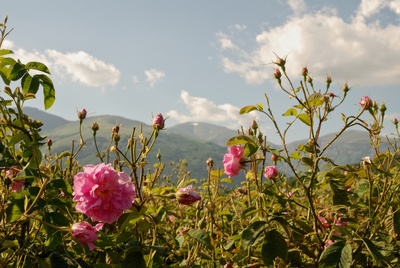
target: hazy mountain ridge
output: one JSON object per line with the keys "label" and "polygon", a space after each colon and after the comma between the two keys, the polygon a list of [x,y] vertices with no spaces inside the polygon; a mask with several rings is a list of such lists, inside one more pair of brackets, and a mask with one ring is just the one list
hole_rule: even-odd
{"label": "hazy mountain ridge", "polygon": [[[226,152],[226,141],[238,133],[233,130],[207,123],[191,122],[176,125],[171,127],[167,126],[161,133],[148,159],[149,163],[157,163],[156,154],[160,150],[163,162],[167,165],[166,174],[170,174],[169,162],[186,159],[188,164],[188,171],[191,171],[191,178],[201,179],[206,178],[207,174],[206,160],[211,157],[214,161],[215,168],[219,167],[223,168],[222,164],[223,156]],[[139,133],[141,125],[145,136],[151,133],[152,127],[148,124],[118,116],[102,115],[104,116],[92,116],[85,119],[82,125],[82,134],[86,143],[86,149],[79,152],[78,159],[82,165],[99,163],[100,161],[95,155],[95,150],[91,126],[94,121],[98,122],[100,128],[96,136],[98,146],[101,151],[106,149],[110,140],[112,128],[116,125],[120,126],[121,139],[119,147],[124,152],[133,128],[136,127],[135,136]],[[34,108],[25,107],[24,112],[33,118],[43,122],[42,133],[53,139],[52,152],[70,151],[73,139],[75,142],[75,150],[79,147],[78,121],[69,121]],[[325,155],[340,165],[346,164],[359,163],[364,156],[374,156],[374,151],[369,141],[368,132],[351,130],[343,133],[326,151]],[[337,134],[330,134],[320,137],[319,143],[321,150]],[[296,150],[300,144],[307,144],[307,139],[287,144],[290,153]],[[233,178],[236,185],[244,179],[244,174],[241,173]],[[271,144],[272,148],[280,149],[280,146]]]}

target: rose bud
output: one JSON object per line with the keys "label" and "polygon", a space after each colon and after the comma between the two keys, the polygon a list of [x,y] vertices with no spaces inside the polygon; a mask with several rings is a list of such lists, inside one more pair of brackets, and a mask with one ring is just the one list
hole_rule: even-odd
{"label": "rose bud", "polygon": [[81,109],[78,113],[78,119],[82,120],[86,118],[87,112],[85,109]]}
{"label": "rose bud", "polygon": [[159,113],[153,120],[152,126],[157,130],[160,130],[164,128],[164,121],[165,121],[161,113]]}
{"label": "rose bud", "polygon": [[189,205],[197,201],[200,201],[201,199],[200,195],[199,195],[193,191],[193,189],[192,185],[190,185],[184,188],[180,188],[176,193],[176,197],[179,203],[187,205]]}

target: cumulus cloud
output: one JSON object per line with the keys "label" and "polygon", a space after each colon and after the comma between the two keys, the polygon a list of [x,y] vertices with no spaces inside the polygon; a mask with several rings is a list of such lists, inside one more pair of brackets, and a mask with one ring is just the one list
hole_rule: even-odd
{"label": "cumulus cloud", "polygon": [[154,85],[162,80],[165,76],[165,72],[155,69],[151,69],[149,70],[145,70],[144,72],[146,76],[146,81],[149,82],[151,87],[154,87]]}
{"label": "cumulus cloud", "polygon": [[14,50],[13,58],[20,59],[22,63],[27,63],[33,61],[42,62],[60,77],[64,78],[68,77],[75,81],[90,87],[103,87],[107,85],[115,85],[118,83],[120,75],[120,71],[111,64],[108,64],[83,51],[67,53],[66,54],[53,50],[47,50],[43,53],[36,51],[29,51],[23,48],[15,46],[15,44],[11,41],[6,40],[3,45],[4,48]]}
{"label": "cumulus cloud", "polygon": [[[393,12],[398,12],[400,7],[400,1],[378,1],[363,0],[354,14],[349,20],[345,20],[338,16],[336,9],[326,8],[314,13],[304,13],[289,17],[284,24],[264,30],[257,35],[254,40],[256,47],[250,50],[243,47],[238,47],[233,51],[229,51],[229,56],[225,54],[220,55],[225,73],[237,73],[249,83],[258,84],[265,82],[268,78],[272,78],[273,65],[268,65],[275,58],[274,53],[282,57],[288,54],[287,69],[293,75],[298,75],[304,65],[308,65],[314,79],[324,79],[329,71],[332,78],[337,81],[348,81],[353,84],[368,85],[379,85],[400,83],[400,37],[400,25],[390,24],[382,26],[377,21],[369,22],[365,19],[381,11],[385,7],[389,7]],[[220,48],[226,48],[228,43],[226,35],[218,34]],[[288,4],[293,8],[302,4],[302,0],[289,0]]]}
{"label": "cumulus cloud", "polygon": [[75,81],[79,82],[87,86],[94,87],[102,87],[106,85],[115,85],[118,83],[120,75],[120,71],[111,64],[107,64],[104,62],[83,51],[68,53],[64,54],[55,50],[46,50],[46,53],[53,62],[55,67],[56,72],[60,75],[67,74]]}
{"label": "cumulus cloud", "polygon": [[199,97],[190,96],[188,92],[184,90],[182,90],[180,95],[180,99],[185,105],[188,111],[188,114],[182,114],[175,110],[172,110],[167,113],[171,118],[176,120],[181,123],[185,122],[198,121],[207,121],[217,123],[224,123],[227,127],[232,128],[238,128],[242,125],[245,126],[249,126],[253,119],[259,120],[260,119],[256,113],[252,112],[247,115],[239,115],[239,108],[231,104],[222,104],[218,105],[211,101],[205,98]]}

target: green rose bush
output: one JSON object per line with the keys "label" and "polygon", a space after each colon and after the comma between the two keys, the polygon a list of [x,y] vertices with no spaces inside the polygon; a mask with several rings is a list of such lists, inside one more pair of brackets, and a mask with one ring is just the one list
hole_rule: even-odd
{"label": "green rose bush", "polygon": [[[338,107],[344,104],[351,87],[345,84],[340,93],[331,88],[332,80],[328,75],[324,90],[316,90],[307,68],[302,69],[299,85],[295,86],[286,71],[286,58],[276,58],[273,74],[282,92],[294,104],[282,115],[288,121],[283,127],[279,125],[271,108],[267,93],[261,103],[242,107],[240,114],[258,111],[270,121],[281,141],[281,147],[275,148],[269,145],[256,122],[227,141],[227,152],[222,160],[203,159],[209,174],[204,178],[191,178],[185,161],[170,164],[173,173],[167,174],[159,151],[156,162],[150,163],[148,156],[167,123],[162,114],[158,114],[151,123],[153,131],[146,136],[141,127],[132,129],[126,148],[121,147],[120,125],[110,129],[110,140],[105,149],[97,146],[96,133],[102,126],[96,122],[91,123],[92,137],[83,137],[82,130],[89,120],[85,108],[78,112],[77,136],[80,144],[72,144],[70,151],[54,152],[50,149],[57,138],[48,139],[40,134],[42,123],[24,114],[24,103],[35,98],[38,90],[43,89],[45,109],[51,107],[55,99],[55,91],[48,68],[40,62],[23,63],[10,57],[13,51],[0,49],[0,72],[5,88],[0,98],[0,169],[0,262],[2,267],[244,267],[398,267],[400,247],[399,173],[398,120],[393,120],[398,137],[387,140],[389,147],[382,148],[381,136],[386,108],[366,96],[360,96],[358,115],[342,115],[343,124],[331,141],[324,143],[319,141],[320,133]],[[328,148],[347,130],[357,125],[368,132],[375,155],[366,156],[358,163],[339,165],[325,155]],[[296,124],[304,125],[308,130],[307,142],[291,150],[286,144],[286,136]],[[82,167],[79,163],[79,153],[86,149],[88,138],[93,138],[98,162]],[[234,176],[244,176],[242,184],[227,188]],[[7,35],[6,18],[1,26],[1,44]]]}

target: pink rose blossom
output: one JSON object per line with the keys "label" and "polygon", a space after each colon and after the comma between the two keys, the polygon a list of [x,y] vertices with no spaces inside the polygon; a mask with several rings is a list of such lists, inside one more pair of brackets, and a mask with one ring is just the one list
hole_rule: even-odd
{"label": "pink rose blossom", "polygon": [[111,167],[111,164],[106,165],[102,163],[96,166],[92,165],[88,165],[84,167],[84,172],[81,172],[75,175],[74,180],[73,193],[74,197],[73,201],[79,202],[76,206],[76,210],[86,214],[93,221],[108,223],[114,222],[122,214],[125,209],[129,209],[131,207],[135,197],[135,186],[132,184],[129,176],[123,172],[118,172]]}
{"label": "pink rose blossom", "polygon": [[193,191],[193,189],[192,185],[190,185],[184,188],[181,188],[177,191],[176,196],[177,200],[182,204],[189,205],[197,201],[200,201],[201,199],[200,195],[199,195]]}
{"label": "pink rose blossom", "polygon": [[270,179],[275,178],[277,175],[277,170],[276,166],[267,166],[265,167],[264,176],[265,178]]}
{"label": "pink rose blossom", "polygon": [[18,192],[22,190],[25,184],[25,180],[23,179],[15,180],[14,177],[16,175],[19,173],[16,166],[12,166],[11,168],[6,171],[6,177],[13,181],[12,182],[9,187],[13,192]]}
{"label": "pink rose blossom", "polygon": [[244,152],[244,147],[240,146],[241,145],[237,145],[228,148],[228,153],[224,155],[223,163],[225,171],[223,172],[228,175],[229,175],[229,179],[230,178],[239,174],[240,169],[242,169],[241,159],[243,158]]}
{"label": "pink rose blossom", "polygon": [[78,239],[81,243],[86,244],[87,244],[90,250],[94,250],[94,246],[93,242],[97,240],[98,236],[95,232],[99,231],[103,226],[105,224],[101,223],[96,224],[93,228],[88,222],[81,222],[79,223],[75,223],[72,227],[72,236]]}
{"label": "pink rose blossom", "polygon": [[366,110],[371,108],[372,106],[372,101],[368,96],[364,96],[360,99],[362,100],[358,103],[360,104],[362,108]]}

